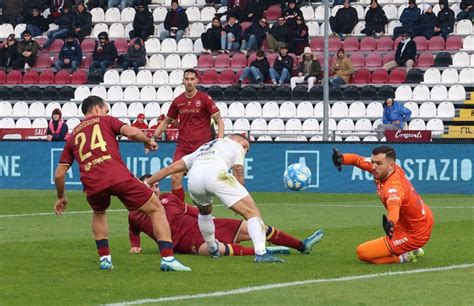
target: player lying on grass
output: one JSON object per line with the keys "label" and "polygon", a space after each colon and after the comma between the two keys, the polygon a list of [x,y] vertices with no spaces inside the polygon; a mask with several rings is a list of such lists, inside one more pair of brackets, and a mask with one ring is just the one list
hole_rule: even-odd
{"label": "player lying on grass", "polygon": [[357,247],[357,255],[360,260],[376,264],[416,262],[418,257],[422,256],[424,252],[421,248],[429,241],[434,220],[431,210],[424,202],[406,177],[404,171],[396,163],[396,153],[394,149],[388,146],[380,146],[373,149],[371,158],[364,158],[355,154],[341,154],[338,150],[334,149],[332,158],[337,170],[342,171],[342,165],[353,165],[373,174],[379,197],[387,210],[389,216],[383,215],[382,223],[386,236],[362,244]]}
{"label": "player lying on grass", "polygon": [[[243,185],[244,181],[244,157],[250,146],[248,139],[240,134],[233,134],[224,138],[214,140],[203,145],[194,152],[183,157],[157,172],[151,177],[144,181],[149,186],[172,174],[188,171],[188,190],[193,201],[199,209],[198,222],[199,228],[210,252],[213,257],[219,257],[219,245],[215,238],[215,226],[212,217],[212,204],[214,196],[218,197],[225,206],[239,214],[247,220],[249,234],[255,250],[255,262],[261,263],[284,262],[266,252],[265,226],[260,213],[253,199]],[[232,169],[233,174],[228,173]]]}
{"label": "player lying on grass", "polygon": [[[198,222],[198,209],[190,206],[185,203],[172,193],[163,193],[160,195],[158,184],[154,184],[152,188],[159,197],[164,208],[169,223],[174,244],[174,251],[178,253],[187,254],[210,255],[205,242],[199,229]],[[219,243],[219,253],[228,256],[234,256],[255,255],[254,249],[240,245],[240,242],[250,240],[247,221],[227,218],[215,218],[214,223],[216,228],[215,235]],[[302,241],[278,229],[268,226],[266,228],[266,237],[268,241],[275,245],[286,246],[284,247],[266,248],[269,253],[289,254],[288,247],[295,249],[304,254],[309,254],[315,244],[319,242],[323,236],[323,230],[318,230],[306,239]],[[137,210],[129,212],[128,216],[129,228],[129,235],[131,247],[130,253],[141,253],[141,248],[140,232],[143,232],[155,241],[156,239],[152,230],[152,226],[150,218],[145,214]],[[143,180],[152,176],[151,175],[144,175],[139,179]]]}

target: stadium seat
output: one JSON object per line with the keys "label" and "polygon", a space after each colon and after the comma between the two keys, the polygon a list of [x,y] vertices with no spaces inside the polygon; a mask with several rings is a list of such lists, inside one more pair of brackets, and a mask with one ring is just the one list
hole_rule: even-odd
{"label": "stadium seat", "polygon": [[393,50],[393,41],[390,37],[384,36],[377,40],[376,47],[377,50],[380,51],[389,51]]}
{"label": "stadium seat", "polygon": [[426,101],[430,99],[430,89],[425,85],[419,85],[415,87],[414,86],[412,96],[412,100],[417,101]]}
{"label": "stadium seat", "polygon": [[120,82],[120,76],[118,71],[116,70],[107,70],[105,74],[103,80],[105,81],[102,83],[107,84],[119,84]]}
{"label": "stadium seat", "polygon": [[[362,86],[360,98],[362,100],[376,100],[377,98],[377,90],[374,86],[370,85],[365,85],[363,88]],[[366,83],[370,83],[370,78],[369,81]]]}
{"label": "stadium seat", "polygon": [[201,15],[200,11],[198,7],[188,7],[185,11],[185,12],[190,23],[198,21],[201,19]]}
{"label": "stadium seat", "polygon": [[145,86],[141,89],[140,94],[140,100],[143,101],[153,101],[157,99],[156,91],[154,87],[155,86]]}
{"label": "stadium seat", "polygon": [[437,136],[444,134],[444,125],[442,120],[440,119],[435,118],[428,120],[428,122],[426,124],[426,130],[428,130],[432,131],[432,135]]}
{"label": "stadium seat", "polygon": [[360,102],[354,102],[350,104],[348,112],[349,117],[354,118],[365,117],[366,115],[366,108],[364,103]]}
{"label": "stadium seat", "polygon": [[440,118],[452,119],[455,115],[455,108],[452,102],[442,102],[438,105],[437,112],[437,117]]}
{"label": "stadium seat", "polygon": [[207,91],[207,94],[214,100],[223,100],[223,92],[221,87],[216,85],[215,86],[211,86]]}
{"label": "stadium seat", "polygon": [[[128,108],[128,116],[131,117],[136,117],[141,113],[145,113],[143,104],[139,102],[134,102],[130,104]],[[147,116],[149,115],[147,114],[146,114]]]}
{"label": "stadium seat", "polygon": [[[393,4],[387,4],[382,6],[383,11],[384,11],[386,16],[388,20],[398,19],[398,11],[397,7]],[[380,4],[382,4],[381,2]]]}
{"label": "stadium seat", "polygon": [[[125,38],[118,38],[114,40],[114,43],[116,47],[118,53],[127,53],[128,49],[128,40]],[[136,40],[133,40],[129,42],[132,44]]]}
{"label": "stadium seat", "polygon": [[[75,89],[69,86],[63,86],[56,91],[56,88],[54,87],[49,86],[43,90],[43,99],[49,99],[53,100],[57,99],[62,100],[70,100],[75,99],[74,90]],[[49,90],[50,96],[50,98],[47,98],[46,95],[48,91],[46,90],[51,89]],[[56,96],[54,98],[53,94],[54,95]]]}
{"label": "stadium seat", "polygon": [[273,89],[270,87],[263,87],[265,88],[261,88],[257,93],[257,99],[260,100],[265,101],[272,100],[273,98]]}
{"label": "stadium seat", "polygon": [[193,22],[195,23],[191,23],[189,27],[189,36],[194,37],[200,37],[200,34],[204,32],[205,32],[205,28],[203,24],[200,22]]}
{"label": "stadium seat", "polygon": [[149,39],[145,41],[145,45],[146,53],[149,54],[156,53],[161,51],[161,44],[159,39],[157,38],[149,38]]}
{"label": "stadium seat", "polygon": [[242,89],[240,93],[240,99],[243,100],[256,100],[257,98],[257,92],[254,86],[247,86],[243,88]]}
{"label": "stadium seat", "polygon": [[261,118],[256,118],[258,119],[254,119],[251,123],[250,128],[252,134],[257,135],[266,134],[267,132],[267,124],[266,120]]}
{"label": "stadium seat", "polygon": [[406,76],[406,78],[405,83],[414,84],[418,84],[424,81],[424,72],[421,70],[416,68],[412,68],[414,69],[409,70]]}
{"label": "stadium seat", "polygon": [[165,68],[170,69],[176,69],[181,68],[181,57],[177,54],[171,54],[167,56],[165,60]]}
{"label": "stadium seat", "polygon": [[347,37],[344,41],[343,46],[345,51],[358,51],[359,49],[359,40],[356,38],[358,37]]}
{"label": "stadium seat", "polygon": [[412,99],[412,90],[410,86],[406,85],[402,85],[398,87],[397,88],[395,91],[395,98],[396,100],[407,101]]}
{"label": "stadium seat", "polygon": [[153,11],[153,16],[154,22],[163,22],[165,19],[167,12],[167,8],[163,6],[157,6]]}
{"label": "stadium seat", "polygon": [[445,50],[445,41],[443,37],[439,36],[432,36],[434,37],[430,38],[428,46],[428,50],[438,51],[439,50]]}
{"label": "stadium seat", "polygon": [[367,105],[366,113],[367,117],[374,118],[381,118],[383,114],[383,107],[382,103],[378,102],[372,102]]}
{"label": "stadium seat", "polygon": [[473,28],[472,21],[468,19],[464,19],[457,22],[455,29],[455,33],[461,35],[469,35],[473,34]]}
{"label": "stadium seat", "polygon": [[331,112],[332,117],[337,118],[343,118],[348,117],[349,113],[349,110],[347,104],[344,102],[337,102],[332,105]]}
{"label": "stadium seat", "polygon": [[0,102],[0,112],[2,115],[2,117],[5,117],[12,116],[13,110],[13,108],[10,102],[7,102],[3,101],[5,102]]}
{"label": "stadium seat", "polygon": [[319,134],[320,127],[319,124],[318,120],[313,118],[311,118],[303,121],[302,126],[302,130],[304,135],[312,135]]}
{"label": "stadium seat", "polygon": [[382,64],[385,64],[391,61],[395,60],[395,52],[390,52],[383,54],[382,59]]}
{"label": "stadium seat", "polygon": [[95,25],[95,23],[99,23],[105,21],[105,14],[103,9],[99,7],[95,8],[94,7],[91,11],[90,9],[90,13],[92,16],[92,21]]}
{"label": "stadium seat", "polygon": [[245,108],[245,116],[248,117],[254,117],[256,118],[261,117],[262,113],[262,107],[260,103],[256,102],[250,102]]}
{"label": "stadium seat", "polygon": [[[314,111],[314,116],[317,118],[323,118],[324,116],[324,103],[322,102],[318,102],[314,107],[313,113]],[[328,104],[327,114],[330,115],[331,111],[331,108]]]}
{"label": "stadium seat", "polygon": [[360,21],[354,26],[352,34],[357,35],[362,35],[362,32],[365,28],[365,21]]}
{"label": "stadium seat", "polygon": [[216,13],[216,9],[215,8],[211,6],[207,6],[207,7],[202,8],[200,12],[200,21],[207,22],[211,22],[212,19]]}
{"label": "stadium seat", "polygon": [[298,104],[297,109],[297,115],[295,116],[303,118],[313,117],[314,112],[313,109],[313,105],[309,102],[302,102]]}
{"label": "stadium seat", "polygon": [[189,38],[183,38],[178,42],[177,47],[178,52],[182,53],[186,53],[193,52],[193,41]]}
{"label": "stadium seat", "polygon": [[236,101],[240,99],[240,93],[237,87],[233,86],[229,86],[224,89],[224,93],[223,98],[225,100],[232,101]]}
{"label": "stadium seat", "polygon": [[228,54],[224,53],[216,56],[215,60],[214,58],[214,62],[213,66],[216,68],[226,68],[230,67],[230,59]]}
{"label": "stadium seat", "polygon": [[268,102],[264,104],[262,110],[262,116],[265,117],[269,118],[278,117],[279,115],[279,107],[277,103],[273,102]]}
{"label": "stadium seat", "polygon": [[455,67],[465,67],[470,65],[470,63],[469,54],[466,52],[459,52],[455,53],[452,59],[453,59],[453,63],[452,66]]}
{"label": "stadium seat", "polygon": [[74,94],[74,100],[78,100],[81,101],[85,99],[86,98],[91,95],[90,89],[86,86],[80,86],[76,88]]}
{"label": "stadium seat", "polygon": [[148,61],[148,67],[154,69],[161,69],[165,67],[165,62],[164,58],[162,54],[155,54],[151,56]]}
{"label": "stadium seat", "polygon": [[305,5],[307,6],[301,6],[300,9],[302,13],[305,20],[313,20],[315,16],[314,15],[314,10],[312,6]]}
{"label": "stadium seat", "polygon": [[[38,118],[34,119],[31,125],[32,128],[47,128],[48,126],[48,121],[44,118]],[[69,125],[68,126],[69,128]]]}
{"label": "stadium seat", "polygon": [[272,119],[268,122],[267,129],[269,135],[279,135],[284,131],[285,127],[285,125],[282,119],[278,119],[274,118],[275,119]]}
{"label": "stadium seat", "polygon": [[382,85],[378,90],[377,94],[377,98],[380,100],[384,100],[388,98],[395,98],[395,89],[390,85]]}
{"label": "stadium seat", "polygon": [[12,70],[7,74],[6,81],[7,84],[21,84],[22,82],[23,77],[22,74],[19,70]]}
{"label": "stadium seat", "polygon": [[285,133],[288,134],[301,134],[302,130],[302,123],[300,119],[294,118],[290,118],[285,124]]}
{"label": "stadium seat", "polygon": [[359,53],[353,53],[352,55],[351,53],[350,59],[354,68],[356,68],[363,67],[365,63],[365,59],[363,55]]}
{"label": "stadium seat", "polygon": [[358,69],[356,72],[354,77],[352,83],[357,84],[365,84],[370,83],[370,76],[371,78],[370,71],[367,69]]}
{"label": "stadium seat", "polygon": [[110,38],[120,38],[125,36],[125,31],[124,26],[120,23],[112,23],[109,28],[109,29],[108,33]]}
{"label": "stadium seat", "polygon": [[87,75],[85,71],[79,70],[77,70],[72,74],[71,79],[71,84],[85,84],[87,81]]}
{"label": "stadium seat", "polygon": [[472,84],[474,79],[474,68],[465,68],[461,70],[459,74],[459,83],[468,84]]}
{"label": "stadium seat", "polygon": [[438,68],[431,68],[427,70],[426,70],[424,74],[424,83],[433,84],[439,84],[441,81],[441,74]]}
{"label": "stadium seat", "polygon": [[228,108],[228,117],[236,117],[238,118],[245,117],[245,106],[240,102],[234,102],[230,104]]}
{"label": "stadium seat", "polygon": [[233,129],[234,133],[248,133],[249,130],[250,132],[250,124],[248,120],[249,119],[242,118],[240,118],[236,120],[233,125]]}
{"label": "stadium seat", "polygon": [[132,70],[124,70],[120,75],[120,84],[126,84],[124,85],[131,84],[136,84],[136,75],[134,71]]}
{"label": "stadium seat", "polygon": [[107,92],[107,100],[110,101],[122,101],[124,98],[124,93],[122,87],[118,86],[113,86],[109,88]]}
{"label": "stadium seat", "polygon": [[416,43],[417,51],[417,52],[422,51],[424,51],[428,49],[428,43],[425,37],[423,36],[417,36],[412,40]]}
{"label": "stadium seat", "polygon": [[[449,99],[446,99],[444,96],[440,95],[441,98],[441,96],[445,99],[440,99],[436,101],[443,100],[447,100],[454,101],[465,100],[466,98],[466,94],[465,87],[461,85],[454,85],[450,87],[448,97],[449,95]],[[433,98],[433,89],[431,93],[432,95]],[[437,94],[436,91],[435,94]]]}
{"label": "stadium seat", "polygon": [[[67,70],[62,70],[58,71],[54,77],[54,81],[48,84],[53,84],[51,83],[58,84],[70,84],[71,82],[71,76]],[[41,79],[42,79],[43,76],[48,70],[44,71],[43,71],[39,78],[39,82],[42,83]]]}
{"label": "stadium seat", "polygon": [[228,115],[228,108],[226,103],[222,102],[217,102],[215,103],[218,108],[220,112],[220,115],[223,117],[227,117]]}
{"label": "stadium seat", "polygon": [[274,100],[284,100],[282,101],[290,100],[291,98],[291,91],[289,87],[283,86],[281,87],[277,87],[274,92]]}
{"label": "stadium seat", "polygon": [[406,102],[402,105],[411,111],[411,118],[417,118],[419,115],[419,108],[417,103],[415,102]]}
{"label": "stadium seat", "polygon": [[457,83],[459,82],[459,78],[457,70],[453,68],[448,68],[444,70],[443,71],[441,75],[441,83],[446,84],[452,84]]}
{"label": "stadium seat", "polygon": [[412,119],[409,124],[408,127],[409,130],[425,130],[426,128],[426,126],[424,120],[420,119]]}
{"label": "stadium seat", "polygon": [[140,70],[136,76],[136,84],[145,85],[154,83],[153,82],[153,76],[151,71],[147,70]]}
{"label": "stadium seat", "polygon": [[124,90],[123,95],[123,99],[126,101],[135,101],[139,100],[140,95],[140,91],[138,87],[136,86],[127,86]]}
{"label": "stadium seat", "polygon": [[306,100],[307,98],[308,90],[306,86],[302,85],[298,85],[292,90],[291,95],[291,99],[294,100]]}
{"label": "stadium seat", "polygon": [[324,49],[324,39],[320,37],[313,37],[310,41],[310,47],[312,51],[323,51]]}
{"label": "stadium seat", "polygon": [[[131,7],[126,7],[122,9],[120,16],[120,21],[125,22],[133,22],[135,15],[135,9]],[[106,17],[107,19],[107,16]]]}
{"label": "stadium seat", "polygon": [[169,77],[169,84],[172,85],[178,85],[182,84],[183,79],[183,75],[184,71],[182,70],[174,70],[170,72]]}
{"label": "stadium seat", "polygon": [[405,82],[406,76],[406,70],[404,69],[394,68],[390,73],[388,83],[400,84]]}
{"label": "stadium seat", "polygon": [[[240,53],[237,53],[232,56],[231,65],[229,65],[233,68],[243,68],[247,66],[247,60],[245,55]],[[216,59],[217,61],[217,58]]]}
{"label": "stadium seat", "polygon": [[452,59],[450,53],[446,52],[440,52],[436,55],[435,59],[434,66],[447,67],[451,65],[452,65]]}
{"label": "stadium seat", "polygon": [[181,67],[185,69],[190,68],[195,68],[197,65],[197,59],[196,55],[192,54],[187,54],[183,56],[181,63]]}
{"label": "stadium seat", "polygon": [[297,109],[295,103],[291,102],[283,102],[280,107],[280,112],[279,110],[280,116],[281,117],[287,117],[289,118],[296,117],[297,111]]}
{"label": "stadium seat", "polygon": [[463,41],[461,37],[459,36],[448,36],[445,47],[446,50],[455,50],[457,51],[463,48]]}
{"label": "stadium seat", "polygon": [[25,102],[16,102],[13,106],[12,112],[13,116],[18,117],[24,117],[29,115],[29,111],[28,104]]}
{"label": "stadium seat", "polygon": [[362,119],[357,120],[354,125],[354,130],[356,133],[357,134],[363,136],[370,134],[371,134],[372,130],[372,124],[370,120],[366,118],[362,118]]}
{"label": "stadium seat", "polygon": [[367,36],[363,38],[362,39],[360,43],[360,50],[363,51],[372,51],[376,49],[376,41],[373,37]]}
{"label": "stadium seat", "polygon": [[424,118],[433,118],[437,116],[437,110],[436,105],[432,102],[425,102],[421,104],[419,108],[419,117]]}
{"label": "stadium seat", "polygon": [[368,67],[381,67],[382,65],[382,58],[379,52],[372,52],[368,54],[365,61],[365,66]]}
{"label": "stadium seat", "polygon": [[51,102],[47,104],[45,108],[45,116],[51,119],[52,113],[55,109],[61,109],[61,105],[57,102]]}
{"label": "stadium seat", "polygon": [[27,70],[23,76],[23,84],[34,84],[38,83],[38,73],[34,70],[29,70],[28,72]]}
{"label": "stadium seat", "polygon": [[[78,111],[77,106],[75,103],[71,102],[66,102],[62,107],[61,111],[64,118],[65,117],[73,117],[78,116]],[[70,126],[69,128],[71,128]]]}
{"label": "stadium seat", "polygon": [[434,59],[433,55],[429,52],[422,52],[424,53],[420,53],[416,62],[416,66],[419,67],[430,67],[434,65]]}
{"label": "stadium seat", "polygon": [[445,86],[443,85],[435,85],[431,90],[430,100],[435,101],[440,101],[447,100],[448,98],[448,92]]}
{"label": "stadium seat", "polygon": [[376,84],[384,84],[388,82],[389,78],[387,71],[384,69],[375,69],[377,70],[373,71],[371,78],[371,83]]}
{"label": "stadium seat", "polygon": [[111,115],[117,117],[127,117],[128,112],[126,103],[121,102],[117,102],[113,104],[111,108]]}
{"label": "stadium seat", "polygon": [[94,86],[91,90],[91,95],[99,96],[100,97],[105,100],[106,98],[107,100],[107,89],[103,86]]}
{"label": "stadium seat", "polygon": [[153,84],[161,85],[164,84],[168,84],[169,80],[168,74],[167,71],[163,70],[157,70],[153,75]]}
{"label": "stadium seat", "polygon": [[213,67],[213,58],[211,54],[201,54],[198,58],[198,63],[197,67],[202,68],[208,68]]}
{"label": "stadium seat", "polygon": [[320,28],[318,22],[314,21],[310,21],[306,23],[306,24],[308,28],[308,33],[310,37],[314,37],[319,35],[320,31]]}
{"label": "stadium seat", "polygon": [[217,84],[218,82],[218,75],[216,70],[212,69],[207,69],[209,70],[205,70],[200,79],[200,83],[205,84]]}
{"label": "stadium seat", "polygon": [[329,37],[328,43],[329,45],[329,51],[338,51],[341,47],[342,49],[342,42],[340,38],[338,37]]}
{"label": "stadium seat", "polygon": [[15,123],[15,128],[19,129],[26,128],[31,128],[31,123],[30,119],[26,118],[19,118]]}
{"label": "stadium seat", "polygon": [[276,4],[268,7],[268,8],[265,15],[268,20],[276,20],[280,15],[281,17],[281,8],[279,4],[277,6]]}
{"label": "stadium seat", "polygon": [[345,87],[343,91],[343,99],[348,100],[359,100],[360,98],[360,92],[358,87],[353,85],[348,85],[350,86]]}
{"label": "stadium seat", "polygon": [[223,118],[224,123],[225,131],[226,134],[234,132],[233,131],[233,124],[231,120],[227,118]]}
{"label": "stadium seat", "polygon": [[167,38],[161,42],[161,52],[168,53],[173,53],[177,51],[177,44],[175,39],[173,38]]}
{"label": "stadium seat", "polygon": [[42,89],[38,86],[29,86],[23,89],[25,90],[24,95],[26,100],[37,100],[42,98]]}
{"label": "stadium seat", "polygon": [[[389,35],[393,35],[394,29],[394,28],[402,26],[401,22],[398,20],[393,20],[391,21],[390,21],[387,27],[387,34]],[[394,48],[396,47],[395,45]]]}

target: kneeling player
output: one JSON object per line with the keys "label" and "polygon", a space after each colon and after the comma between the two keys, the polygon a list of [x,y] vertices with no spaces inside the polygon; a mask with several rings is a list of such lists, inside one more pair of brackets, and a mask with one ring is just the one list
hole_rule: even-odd
{"label": "kneeling player", "polygon": [[388,146],[381,146],[373,149],[371,158],[364,158],[355,154],[342,154],[334,148],[333,161],[337,169],[341,171],[343,165],[352,165],[370,172],[374,177],[379,197],[387,210],[389,216],[383,215],[383,228],[387,236],[363,243],[357,247],[357,254],[359,259],[366,262],[378,264],[405,262],[414,262],[425,253],[421,248],[429,241],[434,220],[431,210],[424,202],[406,177],[404,171],[396,163],[396,154],[394,149]]}
{"label": "kneeling player", "polygon": [[[198,223],[198,209],[190,206],[186,204],[173,194],[169,193],[164,193],[160,195],[157,183],[153,187],[155,192],[159,197],[164,208],[170,225],[172,237],[174,244],[174,249],[177,253],[205,255],[210,255],[209,251],[200,231]],[[216,239],[219,241],[219,253],[230,256],[255,255],[254,249],[240,245],[239,242],[251,240],[248,232],[247,221],[227,218],[214,218]],[[318,230],[306,239],[302,241],[284,232],[272,227],[266,226],[266,237],[268,241],[275,245],[286,246],[297,250],[304,254],[308,254],[312,250],[313,246],[321,240],[323,236],[323,230]],[[128,216],[129,226],[129,235],[131,246],[130,253],[141,253],[140,233],[143,232],[153,239],[156,240],[153,234],[151,221],[149,217],[139,211],[131,211]],[[273,248],[274,253],[289,253],[288,248]],[[144,180],[152,175],[144,175],[139,179]],[[271,248],[267,248],[268,251],[272,252]]]}

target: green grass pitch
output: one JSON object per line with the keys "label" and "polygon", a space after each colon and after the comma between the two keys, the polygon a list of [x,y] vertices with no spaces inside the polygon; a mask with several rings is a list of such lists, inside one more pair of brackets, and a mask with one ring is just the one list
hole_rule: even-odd
{"label": "green grass pitch", "polygon": [[[231,290],[279,283],[356,276],[397,271],[407,271],[474,263],[474,197],[467,195],[423,195],[424,200],[434,211],[435,225],[431,240],[425,247],[425,256],[416,263],[400,265],[371,265],[359,262],[354,252],[359,243],[382,236],[381,219],[384,209],[375,194],[261,193],[254,193],[265,222],[303,239],[319,228],[325,229],[325,236],[309,256],[296,252],[284,257],[285,264],[255,264],[252,257],[228,257],[215,260],[191,255],[178,255],[179,260],[193,268],[192,273],[163,273],[159,271],[159,258],[155,244],[148,237],[143,237],[143,255],[129,255],[127,215],[118,201],[114,201],[108,215],[110,230],[110,244],[115,270],[99,272],[97,255],[90,227],[91,213],[70,213],[58,218],[51,214],[55,196],[54,191],[0,190],[0,305],[94,305],[170,297]],[[372,278],[322,282],[229,295],[160,302],[165,305],[201,304],[226,305],[349,305],[474,305],[474,269],[473,265],[459,269],[412,274],[383,275]],[[82,193],[70,191],[68,212],[89,211]],[[214,216],[237,217],[220,205],[215,205]]]}

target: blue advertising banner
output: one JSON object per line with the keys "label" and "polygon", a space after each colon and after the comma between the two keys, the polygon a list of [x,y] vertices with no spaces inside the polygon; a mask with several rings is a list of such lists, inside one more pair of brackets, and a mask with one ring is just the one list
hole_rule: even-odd
{"label": "blue advertising banner", "polygon": [[[248,191],[265,191],[274,192],[287,191],[283,185],[282,175],[286,167],[293,163],[304,163],[312,172],[311,184],[305,192],[338,193],[361,193],[374,192],[375,188],[370,174],[352,166],[345,166],[341,172],[336,171],[331,160],[332,148],[336,145],[341,152],[355,153],[369,157],[372,149],[377,145],[372,144],[318,143],[253,143],[245,161],[245,180]],[[474,144],[433,144],[392,144],[397,152],[398,163],[402,166],[411,182],[420,193],[474,194],[473,174]],[[64,143],[51,143],[31,141],[0,141],[0,189],[54,189],[53,177],[55,169],[61,154]],[[175,147],[175,143],[161,143],[158,152],[145,154],[142,144],[129,142],[121,142],[120,147],[123,158],[129,169],[137,176],[156,171],[171,163]],[[78,168],[76,164],[67,172],[67,189],[82,189]],[[167,178],[161,185],[164,190],[169,190],[171,179]]]}

